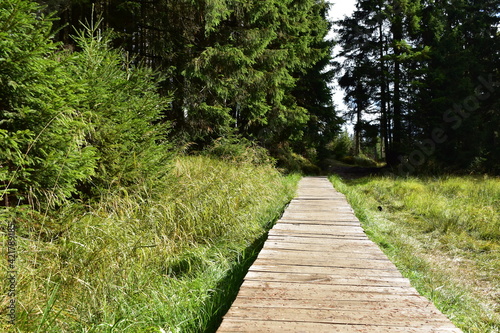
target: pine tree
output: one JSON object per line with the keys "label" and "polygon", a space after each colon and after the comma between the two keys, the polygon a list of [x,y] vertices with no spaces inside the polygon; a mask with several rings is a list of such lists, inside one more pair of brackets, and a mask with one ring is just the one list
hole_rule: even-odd
{"label": "pine tree", "polygon": [[80,88],[65,68],[69,58],[51,38],[51,19],[41,15],[41,8],[35,3],[23,0],[17,1],[7,0],[0,2],[0,134],[2,141],[0,148],[0,170],[2,185],[0,192],[5,205],[27,203],[57,204],[77,191],[76,185],[93,174],[96,162],[95,151],[84,144],[84,134],[88,129],[88,125],[79,110],[73,107],[77,100],[71,92]]}
{"label": "pine tree", "polygon": [[85,117],[90,126],[85,136],[85,144],[93,148],[98,159],[96,164],[95,173],[88,182],[82,182],[79,188],[88,195],[92,195],[92,189],[98,190],[138,185],[153,178],[157,178],[168,171],[170,145],[164,141],[170,125],[161,121],[163,113],[167,110],[171,99],[162,97],[158,93],[161,77],[151,69],[143,65],[134,65],[131,59],[127,59],[121,51],[111,48],[111,32],[101,30],[99,21],[89,23],[75,37],[77,48],[82,50],[73,54],[70,70],[80,89],[73,92],[78,98],[78,102],[75,106]]}

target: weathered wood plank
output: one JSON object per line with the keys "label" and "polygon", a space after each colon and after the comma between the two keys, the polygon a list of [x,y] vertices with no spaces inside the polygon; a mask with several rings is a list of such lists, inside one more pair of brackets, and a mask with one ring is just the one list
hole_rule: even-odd
{"label": "weathered wood plank", "polygon": [[375,278],[404,278],[398,270],[390,269],[377,269],[369,268],[371,269],[361,268],[363,269],[355,268],[339,267],[335,268],[319,266],[308,266],[305,268],[301,266],[283,264],[267,265],[260,265],[256,263],[249,268],[249,272],[263,272],[278,273],[301,274],[310,274],[342,276],[354,279],[366,277]]}
{"label": "weathered wood plank", "polygon": [[302,251],[279,249],[262,249],[259,255],[260,258],[291,258],[302,259],[307,262],[311,260],[311,258],[317,258],[323,260],[350,259],[348,260],[383,260],[390,264],[392,264],[383,253],[368,250],[366,251],[357,251],[359,252],[349,251],[349,247],[347,247],[341,251],[332,251],[328,252],[314,251]]}
{"label": "weathered wood plank", "polygon": [[234,307],[244,308],[248,307],[257,308],[290,308],[334,310],[365,312],[381,311],[392,312],[401,310],[406,311],[410,310],[415,313],[429,315],[433,313],[438,313],[437,309],[431,307],[427,307],[428,301],[420,298],[410,297],[401,300],[397,302],[389,301],[372,301],[350,300],[309,299],[286,300],[276,299],[264,299],[253,297],[238,297],[233,304]]}
{"label": "weathered wood plank", "polygon": [[285,295],[298,295],[299,292],[303,292],[303,298],[316,297],[315,295],[322,297],[335,298],[335,294],[339,292],[344,292],[366,294],[397,295],[417,296],[421,297],[415,289],[407,286],[403,287],[389,286],[374,286],[360,285],[356,286],[348,285],[337,285],[333,284],[329,285],[310,283],[273,282],[269,281],[253,281],[245,280],[240,288],[243,289],[251,290],[256,294],[268,295],[272,296],[278,293]]}
{"label": "weathered wood plank", "polygon": [[228,313],[232,318],[236,318],[250,320],[288,321],[305,322],[338,324],[347,324],[368,325],[376,322],[377,325],[386,326],[419,327],[433,325],[433,324],[442,327],[453,327],[443,315],[437,312],[430,315],[407,310],[395,309],[391,311],[345,311],[326,309],[310,309],[288,308],[279,307],[270,309],[268,308],[246,308],[232,307]]}
{"label": "weathered wood plank", "polygon": [[256,332],[265,333],[292,333],[303,332],[326,333],[417,333],[459,333],[461,331],[453,327],[445,326],[436,326],[428,327],[422,326],[417,328],[413,327],[382,326],[372,323],[368,325],[352,325],[302,322],[288,321],[275,321],[253,320],[252,321],[237,319],[225,319],[224,324],[219,330],[220,333],[252,333]]}
{"label": "weathered wood plank", "polygon": [[401,277],[361,276],[350,276],[331,274],[298,273],[277,272],[273,271],[269,272],[253,271],[249,271],[245,277],[245,280],[252,280],[270,282],[297,282],[323,284],[328,284],[349,285],[356,286],[360,285],[377,286],[398,286],[411,287],[409,280]]}
{"label": "weathered wood plank", "polygon": [[369,243],[349,242],[340,240],[335,242],[319,242],[313,241],[309,242],[299,241],[304,239],[300,238],[296,241],[284,238],[281,238],[281,241],[276,241],[270,238],[264,245],[264,249],[277,249],[302,251],[321,252],[360,252],[367,253],[365,252],[385,254],[375,245]]}
{"label": "weathered wood plank", "polygon": [[327,233],[319,231],[311,230],[304,230],[306,231],[298,230],[290,230],[274,229],[274,228],[269,231],[269,235],[273,236],[277,235],[278,236],[290,235],[288,236],[297,236],[312,237],[330,239],[344,238],[357,239],[363,240],[367,239],[365,235],[353,232],[352,234],[347,232],[343,234],[338,233],[334,234]]}
{"label": "weathered wood plank", "polygon": [[336,237],[336,241],[332,241],[331,238],[326,237],[322,238],[306,236],[294,235],[289,235],[284,234],[284,235],[268,235],[268,241],[272,240],[273,241],[281,241],[301,243],[308,244],[329,244],[333,245],[342,244],[356,244],[370,246],[374,246],[378,248],[375,244],[366,237],[360,239],[356,239],[352,240],[344,237]]}
{"label": "weathered wood plank", "polygon": [[295,223],[279,221],[274,227],[273,230],[288,230],[299,231],[307,233],[311,232],[315,233],[330,234],[358,234],[361,236],[365,236],[364,230],[360,226],[352,225],[327,225],[319,223],[313,225],[305,223],[300,223],[300,221],[296,221]]}
{"label": "weathered wood plank", "polygon": [[285,219],[295,219],[293,220],[302,219],[328,220],[341,219],[339,220],[346,219],[350,219],[354,221],[358,221],[353,213],[342,212],[336,213],[332,211],[331,212],[327,211],[315,211],[313,212],[292,212],[283,214],[282,218]]}
{"label": "weathered wood plank", "polygon": [[339,268],[347,268],[370,269],[396,270],[390,262],[378,260],[366,260],[358,261],[345,258],[332,259],[328,258],[312,258],[308,260],[298,259],[292,257],[288,258],[277,257],[275,258],[258,258],[255,262],[256,265],[270,265],[283,264],[301,266],[305,271],[311,266],[319,266],[328,267],[332,269]]}
{"label": "weathered wood plank", "polygon": [[352,219],[348,218],[342,219],[333,219],[329,220],[325,219],[320,220],[314,219],[304,219],[282,218],[275,223],[279,223],[302,224],[316,225],[314,224],[321,225],[333,225],[356,226],[361,226],[358,220],[354,218]]}

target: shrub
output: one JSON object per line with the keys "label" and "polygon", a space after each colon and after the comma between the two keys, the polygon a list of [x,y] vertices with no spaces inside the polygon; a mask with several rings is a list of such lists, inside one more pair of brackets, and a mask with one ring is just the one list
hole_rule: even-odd
{"label": "shrub", "polygon": [[143,66],[134,65],[119,51],[110,48],[110,33],[102,33],[97,25],[87,25],[75,38],[80,52],[64,51],[50,39],[51,19],[43,17],[41,7],[30,1],[5,0],[0,3],[0,99],[0,182],[0,196],[4,205],[28,203],[38,209],[59,205],[72,196],[81,194],[94,195],[96,191],[113,187],[136,185],[146,180],[156,179],[168,168],[169,154],[169,145],[162,141],[169,126],[160,122],[162,113],[166,108],[171,99],[162,97],[157,93],[158,75]]}
{"label": "shrub", "polygon": [[267,150],[244,138],[238,137],[222,137],[218,139],[210,146],[205,150],[205,154],[223,159],[223,160],[238,163],[248,162],[255,165],[263,165],[274,164],[275,160],[270,156]]}

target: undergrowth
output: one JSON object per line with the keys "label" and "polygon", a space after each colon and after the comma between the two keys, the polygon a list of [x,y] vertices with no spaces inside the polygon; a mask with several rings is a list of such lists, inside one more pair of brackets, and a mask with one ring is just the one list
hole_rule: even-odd
{"label": "undergrowth", "polygon": [[[245,162],[233,164],[216,159],[201,157],[177,157],[170,173],[155,187],[118,188],[102,193],[98,203],[88,206],[71,204],[48,216],[39,216],[23,208],[11,209],[9,218],[15,219],[17,228],[17,296],[17,321],[15,327],[7,323],[8,285],[3,285],[0,313],[0,330],[19,332],[203,332],[209,329],[224,303],[226,286],[220,284],[248,258],[248,251],[280,215],[285,205],[292,198],[299,176],[290,176],[285,178],[269,165],[257,165]],[[6,281],[7,263],[2,260],[1,279]],[[1,232],[2,245],[7,243],[6,233]],[[1,246],[2,251],[6,252],[7,246]],[[2,221],[2,231],[7,229]]]}
{"label": "undergrowth", "polygon": [[367,233],[384,251],[419,291],[434,302],[453,322],[465,332],[500,332],[500,232],[500,179],[484,177],[395,178],[387,177],[364,178],[356,180],[344,181],[337,177],[330,177],[335,187],[346,195],[361,221]]}

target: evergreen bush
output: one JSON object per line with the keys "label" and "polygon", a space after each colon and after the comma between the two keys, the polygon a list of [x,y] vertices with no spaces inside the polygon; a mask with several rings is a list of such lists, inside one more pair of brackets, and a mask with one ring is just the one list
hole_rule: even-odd
{"label": "evergreen bush", "polygon": [[123,53],[110,47],[111,36],[109,32],[102,32],[93,21],[75,36],[78,52],[67,51],[51,39],[51,19],[43,16],[42,8],[34,2],[7,0],[0,3],[0,137],[0,195],[4,206],[28,203],[35,208],[54,207],[75,196],[94,196],[103,189],[141,184],[146,181],[159,179],[161,173],[165,173],[169,159],[169,145],[163,141],[169,125],[160,121],[163,113],[172,100],[157,93],[160,77],[150,69],[134,63]]}
{"label": "evergreen bush", "polygon": [[162,77],[142,64],[134,64],[134,59],[128,59],[127,54],[111,48],[112,32],[100,30],[99,23],[90,22],[74,37],[80,52],[75,53],[72,74],[78,81],[82,89],[78,92],[79,100],[78,107],[85,116],[89,124],[89,130],[86,134],[86,143],[95,148],[98,159],[95,176],[83,186],[88,195],[95,191],[91,188],[99,190],[140,184],[148,180],[161,178],[160,174],[164,175],[168,168],[171,147],[165,140],[169,125],[161,120],[163,112],[167,109],[172,99],[160,96],[157,89]]}
{"label": "evergreen bush", "polygon": [[76,192],[76,184],[94,174],[97,158],[93,148],[85,144],[84,134],[88,129],[88,123],[74,106],[76,97],[72,92],[79,89],[75,80],[66,69],[68,58],[66,52],[58,52],[59,45],[53,42],[50,35],[52,20],[41,15],[41,6],[29,1],[5,0],[0,3],[0,127],[2,143],[0,150],[1,187],[0,192],[4,205],[11,205],[29,201],[33,204],[48,203],[52,205],[60,204],[64,199]]}

